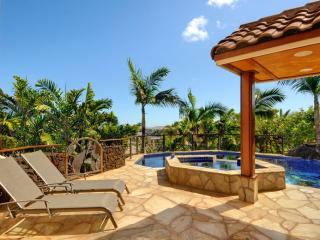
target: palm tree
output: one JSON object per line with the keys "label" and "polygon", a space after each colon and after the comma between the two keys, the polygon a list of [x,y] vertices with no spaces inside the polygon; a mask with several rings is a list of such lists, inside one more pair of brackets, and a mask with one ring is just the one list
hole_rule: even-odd
{"label": "palm tree", "polygon": [[[40,91],[39,103],[41,101],[41,109],[46,110],[47,121],[50,131],[59,137],[58,142],[63,141],[67,144],[72,140],[70,139],[80,138],[86,136],[99,137],[98,131],[106,122],[110,123],[110,113],[103,111],[111,108],[112,102],[110,99],[103,99],[95,100],[94,97],[95,96],[90,84],[89,82],[86,89],[72,90],[68,91],[64,96],[61,90],[53,81],[46,79],[42,79],[37,82],[36,86]],[[80,101],[82,95],[86,90],[86,94],[83,102]]]}
{"label": "palm tree", "polygon": [[275,112],[274,108],[275,104],[282,102],[285,98],[285,96],[279,88],[274,88],[266,90],[263,91],[259,89],[256,89],[255,102],[255,114],[257,117],[266,118],[271,118],[274,116]]}
{"label": "palm tree", "polygon": [[179,112],[180,112],[180,116],[190,124],[191,128],[191,132],[194,134],[198,134],[201,126],[202,125],[210,119],[214,119],[216,115],[221,115],[227,111],[227,108],[222,105],[222,104],[214,102],[207,105],[203,107],[197,108],[196,105],[196,98],[192,93],[191,89],[189,89],[188,94],[188,98],[187,100],[182,102]]}
{"label": "palm tree", "polygon": [[131,76],[131,94],[135,96],[135,103],[141,105],[142,122],[141,120],[142,142],[142,152],[146,151],[145,150],[145,142],[146,120],[145,116],[146,114],[146,106],[150,105],[157,106],[167,107],[168,106],[175,106],[180,105],[181,101],[179,97],[173,88],[161,91],[160,88],[161,83],[163,82],[169,73],[169,71],[166,67],[162,67],[157,69],[148,76],[143,76],[141,69],[136,69],[130,58],[128,64]]}
{"label": "palm tree", "polygon": [[316,150],[319,154],[320,152],[320,112],[319,105],[320,83],[320,76],[315,76],[311,77],[308,77],[300,79],[282,81],[278,83],[283,86],[288,86],[292,87],[292,89],[299,93],[312,95],[313,99],[314,117],[314,123],[316,131]]}
{"label": "palm tree", "polygon": [[18,139],[25,145],[31,144],[34,142],[30,142],[28,135],[33,134],[30,131],[28,126],[33,115],[35,114],[37,106],[37,99],[38,95],[36,91],[29,86],[27,80],[14,75],[14,95],[10,96],[2,91],[0,93],[0,108],[8,115],[13,117],[18,120],[16,122],[16,127],[14,132],[16,139]]}

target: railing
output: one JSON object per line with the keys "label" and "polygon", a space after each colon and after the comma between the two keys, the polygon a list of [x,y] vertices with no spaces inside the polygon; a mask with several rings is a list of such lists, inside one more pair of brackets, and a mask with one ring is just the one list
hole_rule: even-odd
{"label": "railing", "polygon": [[50,151],[52,151],[60,148],[64,146],[60,144],[52,144],[50,145],[45,145],[27,146],[19,147],[8,149],[0,149],[0,155],[6,156],[10,155],[11,157],[13,154],[17,154],[21,155],[21,153],[30,152],[32,152],[38,150],[50,149]]}
{"label": "railing", "polygon": [[[204,150],[215,150],[236,151],[240,151],[240,134],[190,134],[188,135],[151,135],[145,136],[145,153],[163,152],[170,151],[181,151]],[[105,148],[111,148],[117,146],[122,146],[124,154],[123,158],[128,157],[142,152],[142,136],[134,136],[132,137],[117,139],[110,139],[101,141]],[[272,135],[256,135],[256,151],[263,153],[271,153],[284,154],[285,150],[284,144],[285,140],[284,136]]]}

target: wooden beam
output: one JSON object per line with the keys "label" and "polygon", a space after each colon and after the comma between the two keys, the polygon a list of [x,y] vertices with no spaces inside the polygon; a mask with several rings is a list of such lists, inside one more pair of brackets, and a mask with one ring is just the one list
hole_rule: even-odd
{"label": "wooden beam", "polygon": [[241,175],[248,177],[255,177],[255,72],[243,72],[241,75]]}
{"label": "wooden beam", "polygon": [[265,73],[266,74],[273,79],[276,80],[278,79],[278,77],[268,69],[266,68],[253,58],[246,60],[250,62],[255,66],[256,66],[258,71],[261,72]]}
{"label": "wooden beam", "polygon": [[317,30],[308,31],[286,37],[279,38],[263,43],[251,46],[246,47],[241,49],[231,50],[231,51],[214,56],[213,58],[219,66],[234,62],[265,55],[296,48],[303,47],[320,43],[320,29],[315,29]]}
{"label": "wooden beam", "polygon": [[228,64],[221,66],[223,68],[230,72],[231,72],[240,76],[241,76],[241,70],[240,70],[231,64]]}
{"label": "wooden beam", "polygon": [[310,74],[305,74],[297,76],[290,76],[282,78],[278,78],[274,80],[275,79],[265,80],[260,80],[256,79],[256,83],[265,83],[277,81],[290,80],[298,79],[308,77],[320,76],[320,73],[312,73]]}

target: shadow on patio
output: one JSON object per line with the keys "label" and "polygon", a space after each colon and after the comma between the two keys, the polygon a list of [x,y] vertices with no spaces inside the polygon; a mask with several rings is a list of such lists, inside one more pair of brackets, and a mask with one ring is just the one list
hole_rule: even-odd
{"label": "shadow on patio", "polygon": [[[40,217],[29,217],[25,219],[21,218],[6,224],[6,237],[37,236],[42,236],[71,237],[75,235],[79,237],[91,237],[95,239],[193,239],[287,239],[295,240],[300,239],[309,239],[304,236],[292,236],[277,222],[281,221],[274,215],[273,219],[267,210],[258,209],[254,206],[241,202],[236,199],[223,203],[214,198],[207,198],[195,197],[190,201],[191,205],[182,203],[177,204],[161,196],[153,195],[150,199],[146,198],[139,207],[131,208],[125,210],[124,216],[118,220],[119,227],[115,232],[108,220],[108,224],[102,224],[103,216],[94,214],[92,215],[81,215],[65,216],[57,215],[49,219],[45,215]],[[182,202],[186,200],[181,198],[178,193],[177,200]],[[251,218],[248,217],[241,209],[250,213]],[[2,234],[5,226],[1,223]]]}

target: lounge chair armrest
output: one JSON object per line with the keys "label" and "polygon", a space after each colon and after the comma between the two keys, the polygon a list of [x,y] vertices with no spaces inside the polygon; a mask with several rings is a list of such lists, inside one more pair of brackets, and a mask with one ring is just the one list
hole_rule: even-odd
{"label": "lounge chair armrest", "polygon": [[43,202],[47,211],[47,213],[48,213],[50,217],[51,215],[51,214],[50,210],[48,206],[49,201],[48,201],[44,199],[33,199],[29,200],[23,200],[13,201],[2,203],[0,203],[0,206],[5,206],[7,207],[7,211],[8,211],[11,218],[14,218],[15,217],[15,213],[14,215],[12,208],[11,210],[10,205],[15,204],[27,202],[29,203],[30,202]]}
{"label": "lounge chair armrest", "polygon": [[60,183],[54,183],[38,185],[39,188],[44,189],[46,188],[53,189],[53,190],[57,188],[63,188],[67,191],[65,192],[72,192],[72,194],[74,190],[73,189],[73,184],[69,182],[64,182]]}
{"label": "lounge chair armrest", "polygon": [[48,203],[50,202],[44,199],[32,199],[30,200],[23,200],[13,201],[2,203],[0,203],[0,206],[7,205],[15,204],[19,203],[28,202],[44,202]]}

